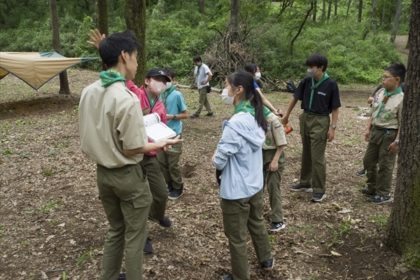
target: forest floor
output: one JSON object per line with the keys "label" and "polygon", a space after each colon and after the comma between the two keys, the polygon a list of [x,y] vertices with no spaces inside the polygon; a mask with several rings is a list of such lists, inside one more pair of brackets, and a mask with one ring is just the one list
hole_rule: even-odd
{"label": "forest floor", "polygon": [[[97,192],[94,164],[82,155],[79,146],[78,119],[78,98],[82,88],[97,79],[97,73],[83,70],[69,70],[69,77],[73,94],[69,97],[56,95],[58,80],[54,79],[36,93],[22,82],[10,75],[0,82],[0,279],[98,279],[104,239],[108,226]],[[277,266],[270,272],[264,273],[260,270],[252,245],[249,240],[249,257],[252,279],[288,279],[292,280],[339,279],[372,279],[383,280],[420,279],[420,273],[407,269],[396,254],[388,250],[384,243],[387,220],[393,203],[379,206],[368,203],[359,191],[365,183],[365,178],[354,175],[362,166],[362,160],[366,146],[362,136],[366,123],[367,97],[375,86],[343,87],[341,92],[342,106],[335,140],[327,145],[327,199],[321,204],[310,203],[310,194],[289,192],[288,187],[299,179],[301,147],[298,122],[299,107],[295,108],[290,119],[294,130],[288,137],[289,144],[286,150],[287,161],[281,184],[286,228],[278,233],[269,236]],[[200,280],[217,279],[231,268],[227,240],[223,232],[221,212],[211,157],[221,133],[221,121],[231,116],[231,108],[222,103],[217,93],[210,93],[210,100],[216,116],[185,120],[184,147],[181,163],[185,185],[185,193],[177,202],[169,201],[167,213],[174,222],[173,228],[165,229],[149,222],[149,232],[154,244],[155,254],[145,257],[145,279],[195,279]],[[266,95],[274,104],[284,110],[291,97],[288,93],[274,92]],[[190,112],[193,112],[198,100],[197,91],[183,90]],[[269,206],[266,193],[265,215],[268,227]]]}

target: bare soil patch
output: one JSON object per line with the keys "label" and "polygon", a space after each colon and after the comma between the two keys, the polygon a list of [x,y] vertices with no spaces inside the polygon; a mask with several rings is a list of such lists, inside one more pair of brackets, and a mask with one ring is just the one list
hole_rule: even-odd
{"label": "bare soil patch", "polygon": [[[107,224],[97,193],[95,178],[95,165],[81,154],[78,141],[77,92],[74,97],[68,99],[55,96],[32,100],[30,96],[21,100],[2,98],[0,110],[0,279],[99,279],[100,263]],[[311,204],[309,194],[297,194],[288,191],[288,186],[297,180],[299,175],[301,146],[298,124],[299,108],[295,108],[291,120],[294,131],[288,138],[289,144],[286,151],[287,163],[282,182],[284,213],[287,225],[284,231],[269,236],[277,262],[274,271],[265,274],[259,270],[255,254],[249,241],[249,259],[253,279],[332,279],[420,279],[420,274],[406,270],[399,260],[399,256],[387,250],[382,242],[386,223],[392,204],[381,206],[369,204],[358,191],[364,184],[364,179],[353,175],[360,167],[366,145],[362,136],[366,121],[359,117],[364,110],[369,91],[342,91],[342,106],[336,138],[327,148],[327,185],[328,199],[323,204]],[[145,279],[219,279],[222,274],[230,269],[228,246],[223,231],[218,194],[211,158],[221,133],[221,122],[232,114],[231,108],[223,104],[217,94],[213,93],[209,96],[217,116],[185,121],[183,154],[181,164],[185,182],[185,194],[179,201],[169,202],[167,213],[175,221],[171,229],[163,229],[150,221],[149,232],[154,244],[155,254],[145,259]],[[71,86],[79,89],[96,79],[97,73],[73,71],[70,75]],[[290,98],[289,93],[276,93],[267,94],[274,104],[284,109]],[[198,92],[185,90],[184,94],[192,114],[198,101]],[[0,87],[14,88],[15,80],[0,81]],[[264,215],[269,213],[268,198]]]}

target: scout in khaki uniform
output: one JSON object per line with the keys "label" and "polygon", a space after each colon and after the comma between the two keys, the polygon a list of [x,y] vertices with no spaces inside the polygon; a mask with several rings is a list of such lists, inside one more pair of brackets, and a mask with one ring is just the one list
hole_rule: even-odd
{"label": "scout in khaki uniform", "polygon": [[[178,199],[183,193],[183,184],[181,170],[179,164],[182,151],[182,143],[173,146],[166,151],[159,153],[157,157],[168,188],[169,193],[168,195],[169,199],[174,200]],[[184,98],[181,92],[177,90],[175,83],[175,72],[170,69],[165,69],[166,73],[171,79],[171,81],[167,83],[167,89],[161,96],[167,112],[168,126],[175,131],[177,135],[181,136],[183,127],[182,119],[188,118],[187,107],[185,103]]]}
{"label": "scout in khaki uniform", "polygon": [[265,141],[263,147],[263,163],[264,181],[267,187],[267,192],[268,190],[271,210],[271,222],[270,231],[275,232],[285,228],[282,211],[281,190],[280,186],[282,173],[284,169],[285,157],[283,150],[287,144],[284,128],[276,114],[270,113],[267,118],[268,126]]}
{"label": "scout in khaki uniform", "polygon": [[304,78],[300,83],[294,94],[293,100],[289,104],[287,111],[282,121],[285,126],[287,124],[290,114],[299,99],[301,102],[301,107],[304,111],[300,116],[300,132],[302,140],[302,159],[300,179],[299,183],[291,187],[291,191],[300,191],[313,192],[312,197],[312,202],[321,202],[325,197],[326,168],[325,155],[326,144],[334,139],[338,119],[339,107],[341,106],[338,87],[336,82],[330,78],[326,71],[328,64],[327,58],[318,54],[313,54],[307,59],[306,64],[308,67],[308,77]]}
{"label": "scout in khaki uniform", "polygon": [[[145,172],[151,191],[153,200],[150,208],[149,219],[158,223],[163,227],[167,228],[171,227],[172,223],[171,219],[165,215],[168,195],[166,184],[157,159],[157,151],[152,151],[145,154],[140,164]],[[163,123],[167,123],[165,106],[164,105],[160,98],[160,94],[166,89],[166,83],[171,80],[162,69],[156,68],[152,68],[146,74],[144,83],[141,87],[137,87],[132,81],[128,81],[126,84],[130,91],[136,94],[140,101],[141,108],[144,115],[152,113],[157,113]],[[153,254],[153,247],[151,239],[147,238],[144,250],[146,254]]]}
{"label": "scout in khaki uniform", "polygon": [[401,85],[405,76],[406,70],[403,64],[395,63],[385,69],[382,79],[383,89],[380,90],[372,104],[372,115],[369,120],[365,137],[368,144],[364,159],[364,165],[367,170],[367,184],[366,188],[362,189],[362,193],[369,197],[370,201],[377,204],[386,203],[392,201],[390,195],[392,175],[399,143],[399,130],[401,122],[403,101],[404,94],[402,90]]}
{"label": "scout in khaki uniform", "polygon": [[100,73],[100,79],[83,89],[79,106],[79,123],[81,147],[82,151],[97,164],[97,182],[100,198],[110,226],[104,245],[102,265],[102,280],[113,280],[118,279],[124,254],[127,279],[134,280],[142,279],[143,267],[143,253],[142,249],[146,239],[146,223],[152,198],[146,178],[139,163],[143,157],[143,153],[177,143],[180,139],[164,141],[157,143],[147,143],[140,102],[136,96],[125,87],[125,79],[134,79],[137,68],[137,51],[139,46],[134,35],[129,31],[113,34],[102,41],[98,49],[103,62],[109,69]]}
{"label": "scout in khaki uniform", "polygon": [[229,241],[232,272],[223,276],[222,280],[250,280],[250,276],[247,252],[247,231],[250,233],[258,260],[262,269],[269,270],[273,268],[274,262],[268,237],[268,233],[264,225],[263,212],[263,168],[262,148],[265,138],[265,132],[267,125],[261,98],[254,88],[252,75],[243,71],[232,73],[227,79],[228,96],[224,102],[234,105],[235,113],[224,125],[223,133],[213,157],[213,164],[221,173],[220,193],[224,230],[225,234]]}

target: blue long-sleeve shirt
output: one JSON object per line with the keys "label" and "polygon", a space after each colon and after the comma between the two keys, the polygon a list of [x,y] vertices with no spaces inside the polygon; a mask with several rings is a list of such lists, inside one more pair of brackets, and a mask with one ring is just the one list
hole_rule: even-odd
{"label": "blue long-sleeve shirt", "polygon": [[259,127],[254,117],[249,113],[240,112],[234,115],[230,120],[225,123],[222,136],[218,144],[213,163],[217,170],[222,170],[220,192],[220,197],[229,200],[234,200],[251,197],[263,188],[263,175],[262,148],[265,138],[265,134],[263,129]]}

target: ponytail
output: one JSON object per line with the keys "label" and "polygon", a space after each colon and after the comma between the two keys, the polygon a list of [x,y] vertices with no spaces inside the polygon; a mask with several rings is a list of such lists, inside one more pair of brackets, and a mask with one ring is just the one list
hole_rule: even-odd
{"label": "ponytail", "polygon": [[251,105],[254,107],[255,113],[254,117],[259,127],[261,127],[266,133],[267,129],[267,122],[264,116],[263,109],[263,103],[262,99],[260,95],[256,90],[253,77],[250,73],[243,71],[238,71],[228,76],[228,80],[231,85],[236,86],[242,86],[244,89],[244,98],[250,101]]}

